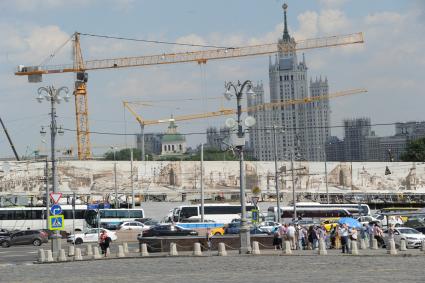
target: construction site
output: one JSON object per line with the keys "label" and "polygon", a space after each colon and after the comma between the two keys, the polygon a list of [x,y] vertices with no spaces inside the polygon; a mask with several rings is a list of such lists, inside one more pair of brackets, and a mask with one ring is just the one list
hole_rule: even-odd
{"label": "construction site", "polygon": [[[41,134],[50,134],[50,146],[46,141],[43,149],[38,148],[32,156],[23,158],[18,153],[4,123],[0,121],[16,160],[0,161],[0,206],[17,205],[41,205],[50,189],[61,193],[65,196],[77,195],[81,202],[88,203],[119,201],[125,207],[134,200],[138,204],[147,201],[200,201],[200,187],[205,190],[205,199],[212,201],[239,201],[241,184],[237,161],[183,161],[182,155],[187,152],[186,135],[177,132],[177,125],[196,120],[227,118],[223,124],[228,130],[228,136],[221,140],[220,152],[232,152],[236,160],[251,150],[253,161],[244,162],[245,176],[244,188],[248,198],[259,195],[263,201],[271,201],[279,197],[289,203],[295,201],[324,201],[330,197],[332,202],[366,202],[370,204],[382,204],[425,203],[425,168],[422,163],[408,162],[337,162],[328,160],[325,146],[330,135],[330,112],[329,101],[352,95],[367,95],[368,90],[358,86],[349,86],[344,90],[328,92],[328,78],[308,82],[304,54],[316,49],[342,49],[364,44],[363,32],[297,40],[289,35],[287,19],[287,7],[285,3],[283,30],[278,42],[243,46],[216,46],[203,44],[163,42],[116,36],[109,36],[75,32],[40,65],[18,65],[15,76],[28,78],[28,82],[38,88],[38,101],[48,100],[50,107],[51,125],[42,128]],[[280,81],[280,96],[271,89],[269,102],[262,95],[262,84],[255,84],[256,78],[245,81],[235,74],[234,83],[225,82],[225,98],[231,101],[233,89],[238,100],[237,108],[223,105],[214,111],[196,112],[191,113],[184,109],[187,100],[200,104],[213,100],[223,101],[223,97],[178,98],[170,96],[168,100],[121,100],[120,105],[140,131],[136,133],[95,132],[90,126],[90,109],[95,106],[89,104],[89,78],[102,71],[114,73],[123,69],[160,67],[168,65],[191,64],[201,69],[211,62],[229,60],[243,60],[255,56],[269,57],[269,79]],[[175,45],[188,51],[147,55],[85,60],[81,41],[86,38],[99,38],[118,41],[131,41]],[[113,152],[114,159],[117,150],[134,148],[135,135],[139,136],[141,154],[126,161],[104,160],[93,152],[100,150]],[[55,105],[72,98],[75,106],[75,129],[59,126],[55,120],[61,115]],[[168,126],[168,130],[158,134],[160,138],[157,155],[146,151],[146,131],[150,126]],[[44,79],[56,78],[68,74],[73,74],[73,88],[51,86],[39,88]],[[123,135],[121,144],[102,145],[98,142],[93,143],[93,135]],[[54,148],[55,139],[64,132],[76,137],[75,144]],[[64,50],[72,50],[72,63],[51,63]],[[167,112],[166,103],[182,108],[185,115],[174,115],[173,110]],[[155,108],[156,117],[147,117],[143,112],[148,107]],[[264,133],[277,130],[282,130],[274,140]],[[238,95],[244,91],[247,98],[240,105]],[[292,70],[295,75],[278,75],[286,70]],[[284,94],[283,87],[288,88],[288,94]],[[314,83],[320,85],[316,90]]]}

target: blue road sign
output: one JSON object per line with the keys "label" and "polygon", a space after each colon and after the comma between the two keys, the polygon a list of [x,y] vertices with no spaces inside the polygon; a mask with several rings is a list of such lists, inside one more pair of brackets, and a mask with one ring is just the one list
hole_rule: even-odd
{"label": "blue road sign", "polygon": [[64,230],[64,216],[62,215],[52,215],[54,216],[49,216],[49,230]]}
{"label": "blue road sign", "polygon": [[58,215],[62,213],[62,209],[60,205],[56,204],[55,204],[51,206],[50,211],[52,215]]}

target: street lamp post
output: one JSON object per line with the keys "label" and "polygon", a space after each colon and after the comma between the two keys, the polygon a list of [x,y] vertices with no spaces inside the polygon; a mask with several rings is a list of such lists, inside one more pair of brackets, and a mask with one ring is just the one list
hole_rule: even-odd
{"label": "street lamp post", "polygon": [[[237,103],[237,138],[234,144],[239,154],[240,176],[240,191],[241,213],[240,245],[240,250],[238,251],[242,254],[247,254],[251,253],[250,236],[250,229],[247,224],[246,206],[245,193],[245,185],[244,162],[244,143],[245,145],[244,132],[242,126],[241,116],[242,112],[241,105],[241,101],[244,89],[247,88],[247,95],[254,95],[252,82],[249,80],[244,81],[242,84],[239,80],[237,83],[229,82],[225,82],[225,97],[230,100],[232,96],[231,89],[233,90],[236,97]],[[244,122],[248,125],[247,121]]]}
{"label": "street lamp post", "polygon": [[[50,102],[51,113],[50,114],[51,122],[50,126],[51,138],[51,151],[52,173],[52,189],[53,193],[58,192],[57,187],[56,165],[55,154],[55,144],[56,134],[62,135],[63,131],[62,127],[57,128],[56,117],[56,104],[58,104],[63,100],[68,103],[69,97],[68,93],[69,91],[67,87],[61,87],[57,89],[52,86],[46,87],[40,87],[38,90],[38,94],[37,101],[40,103],[45,99]],[[52,240],[52,252],[55,257],[57,257],[61,248],[61,237],[59,231],[55,231],[55,236]],[[66,94],[65,96],[60,96],[63,90]],[[44,91],[44,97],[42,94]],[[48,207],[46,204],[46,210]]]}
{"label": "street lamp post", "polygon": [[111,147],[112,151],[113,149],[114,165],[114,186],[115,204],[115,208],[119,208],[118,194],[117,189],[117,174],[116,165],[117,167],[116,158],[116,149],[115,147]]}
{"label": "street lamp post", "polygon": [[293,217],[295,221],[297,218],[296,200],[295,187],[294,165],[293,158],[294,160],[294,148],[292,148],[291,153],[291,170],[292,184],[292,188],[293,206]]}

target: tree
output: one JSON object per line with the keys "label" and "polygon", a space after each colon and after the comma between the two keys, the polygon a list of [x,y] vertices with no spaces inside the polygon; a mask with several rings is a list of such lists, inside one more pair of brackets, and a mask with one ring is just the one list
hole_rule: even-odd
{"label": "tree", "polygon": [[[127,149],[122,149],[118,151],[115,152],[115,159],[118,160],[130,160],[131,152],[130,154],[131,150],[130,148],[125,148]],[[141,150],[136,148],[133,148],[133,160],[141,160]],[[105,160],[114,160],[114,153],[111,149],[110,151],[106,152],[104,156],[105,158]]]}
{"label": "tree", "polygon": [[410,143],[407,146],[406,150],[402,155],[401,153],[400,159],[403,161],[424,162],[425,160],[425,138],[421,138],[419,139],[408,142]]}

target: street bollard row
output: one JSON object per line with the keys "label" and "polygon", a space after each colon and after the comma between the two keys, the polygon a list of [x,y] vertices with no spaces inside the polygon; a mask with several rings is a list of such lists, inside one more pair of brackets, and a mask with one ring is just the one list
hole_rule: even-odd
{"label": "street bollard row", "polygon": [[[38,263],[53,262],[57,259],[58,262],[65,262],[68,260],[64,249],[60,249],[58,257],[54,259],[51,250],[38,249]],[[87,244],[85,252],[87,259],[102,259],[98,246],[92,247],[92,244]],[[74,261],[79,261],[83,260],[82,254],[82,250],[72,245],[68,247],[68,256],[73,258]],[[123,244],[118,246],[118,251],[116,255],[117,258],[124,258],[129,252],[128,245],[125,241]],[[394,239],[389,239],[387,247],[387,254],[392,255],[397,255],[397,251]],[[290,241],[284,241],[283,244],[282,255],[292,255],[291,245]],[[319,248],[317,252],[318,255],[327,255],[326,245],[323,239],[319,239]],[[359,255],[359,250],[357,245],[357,241],[349,241],[349,244],[351,255]],[[192,256],[203,256],[200,243],[194,243]],[[222,242],[218,244],[218,256],[227,256],[226,245]],[[261,255],[258,241],[252,241],[252,255]],[[177,245],[175,242],[170,243],[169,256],[178,256]],[[142,243],[140,253],[143,258],[149,256],[148,248],[146,243]],[[370,249],[377,250],[378,248],[378,241],[372,237],[369,242],[370,246]],[[399,251],[407,251],[405,239],[401,239]],[[364,239],[360,239],[360,249],[363,250],[367,249],[367,243]],[[420,251],[425,252],[425,241],[423,239]],[[109,254],[109,247],[107,252]]]}

